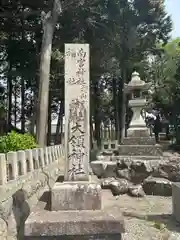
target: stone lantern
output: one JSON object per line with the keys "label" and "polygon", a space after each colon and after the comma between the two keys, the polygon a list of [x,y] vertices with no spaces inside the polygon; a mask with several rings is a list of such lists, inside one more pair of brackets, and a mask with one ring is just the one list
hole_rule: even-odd
{"label": "stone lantern", "polygon": [[132,77],[130,82],[126,85],[127,93],[128,91],[131,95],[131,100],[129,100],[129,105],[131,108],[133,112],[133,116],[128,130],[127,133],[128,136],[137,137],[145,137],[149,136],[149,131],[146,125],[145,121],[142,116],[142,109],[145,107],[146,103],[145,93],[147,92],[150,87],[150,83],[146,83],[142,80],[141,79],[139,73],[135,71],[135,72],[132,73]]}

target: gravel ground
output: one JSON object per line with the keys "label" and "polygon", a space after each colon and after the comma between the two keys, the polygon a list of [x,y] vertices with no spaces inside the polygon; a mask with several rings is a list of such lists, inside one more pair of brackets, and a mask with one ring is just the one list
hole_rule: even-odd
{"label": "gravel ground", "polygon": [[117,197],[112,196],[111,192],[107,190],[103,190],[103,207],[110,210],[114,209],[117,212],[122,213],[125,221],[125,229],[126,233],[123,236],[123,240],[180,240],[180,225],[173,219],[172,214],[172,203],[171,197],[147,196],[144,198],[133,198],[126,195],[122,195],[117,198]]}

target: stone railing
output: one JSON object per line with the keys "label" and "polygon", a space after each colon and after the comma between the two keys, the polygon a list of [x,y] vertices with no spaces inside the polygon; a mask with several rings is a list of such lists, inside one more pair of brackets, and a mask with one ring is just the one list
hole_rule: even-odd
{"label": "stone railing", "polygon": [[13,152],[9,152],[6,154],[0,154],[0,185],[4,185],[8,183],[8,182],[12,180],[16,180],[17,178],[35,170],[41,168],[45,167],[50,164],[56,161],[58,161],[59,158],[64,155],[63,148],[61,145],[54,145],[56,146],[52,146],[44,148],[38,148],[29,150]]}
{"label": "stone railing", "polygon": [[0,154],[0,240],[10,239],[15,240],[23,239],[24,229],[24,224],[27,218],[36,206],[39,201],[44,201],[40,198],[48,197],[48,193],[59,177],[64,174],[64,149],[62,145],[57,145],[48,147],[44,149],[40,148],[29,150],[13,152],[10,152],[6,154]]}

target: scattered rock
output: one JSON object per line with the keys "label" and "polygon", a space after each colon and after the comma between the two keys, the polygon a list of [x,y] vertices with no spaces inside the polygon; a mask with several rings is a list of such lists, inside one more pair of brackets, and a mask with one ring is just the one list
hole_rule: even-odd
{"label": "scattered rock", "polygon": [[111,178],[102,179],[101,184],[101,188],[104,189],[110,189],[110,186],[111,182],[112,182],[116,179],[114,178],[111,177]]}
{"label": "scattered rock", "polygon": [[128,191],[128,195],[132,196],[133,197],[144,197],[145,195],[145,193],[141,185],[133,185],[129,187]]}
{"label": "scattered rock", "polygon": [[151,174],[152,170],[149,165],[147,165],[145,161],[133,161],[130,167],[130,171],[131,181],[136,184],[143,183],[141,182],[145,179]]}
{"label": "scattered rock", "polygon": [[152,195],[165,196],[172,196],[172,186],[171,181],[167,180],[169,179],[162,178],[148,177],[148,178],[144,180],[143,184],[143,188],[144,192],[148,195]]}
{"label": "scattered rock", "polygon": [[102,177],[104,172],[103,163],[103,161],[97,160],[98,161],[93,161],[90,163],[93,173],[98,177]]}
{"label": "scattered rock", "polygon": [[168,162],[167,160],[160,163],[159,164],[157,168],[155,169],[154,170],[152,176],[157,177],[166,178],[170,180],[170,181],[179,182],[180,180],[180,172],[179,157],[176,161],[172,161],[170,158],[166,158],[170,160]]}
{"label": "scattered rock", "polygon": [[112,177],[116,177],[116,172],[117,166],[116,162],[108,162],[110,163],[106,164],[106,167],[104,164],[104,168],[103,177],[105,178]]}
{"label": "scattered rock", "polygon": [[92,161],[91,163],[91,167],[93,172],[96,176],[100,178],[115,177],[116,175],[116,170],[117,166],[116,162],[108,161]]}
{"label": "scattered rock", "polygon": [[101,154],[104,156],[112,156],[113,155],[113,151],[111,150],[104,150]]}
{"label": "scattered rock", "polygon": [[131,179],[130,173],[128,169],[121,169],[123,170],[118,169],[117,172],[117,177],[119,178],[123,178],[130,181]]}
{"label": "scattered rock", "polygon": [[125,179],[116,179],[110,182],[110,188],[112,192],[112,194],[116,196],[117,195],[124,194],[128,192],[129,184],[127,180]]}

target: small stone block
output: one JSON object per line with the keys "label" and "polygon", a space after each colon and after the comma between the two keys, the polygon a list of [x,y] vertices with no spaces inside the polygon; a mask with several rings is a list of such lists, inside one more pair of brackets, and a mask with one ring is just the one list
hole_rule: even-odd
{"label": "small stone block", "polygon": [[53,211],[66,210],[94,210],[101,209],[101,187],[99,183],[84,181],[86,182],[70,182],[56,183],[52,189],[51,194],[51,210]]}
{"label": "small stone block", "polygon": [[119,145],[119,155],[123,155],[140,156],[162,156],[162,147],[161,145],[155,146],[157,145]]}
{"label": "small stone block", "polygon": [[180,206],[179,202],[180,198],[180,182],[176,182],[178,183],[172,183],[172,205],[173,211],[172,209],[173,215],[178,222],[180,223]]}
{"label": "small stone block", "polygon": [[25,235],[24,239],[32,240],[36,239],[37,240],[43,239],[50,240],[76,240],[74,239],[81,240],[121,240],[121,234],[124,233],[124,222],[122,216],[118,216],[115,214],[109,214],[106,212],[101,210],[93,211],[59,211],[53,212],[41,210],[37,212],[31,213],[25,224]]}
{"label": "small stone block", "polygon": [[145,179],[143,183],[143,189],[147,195],[151,195],[164,196],[172,196],[172,183],[168,179],[162,178],[149,177]]}

